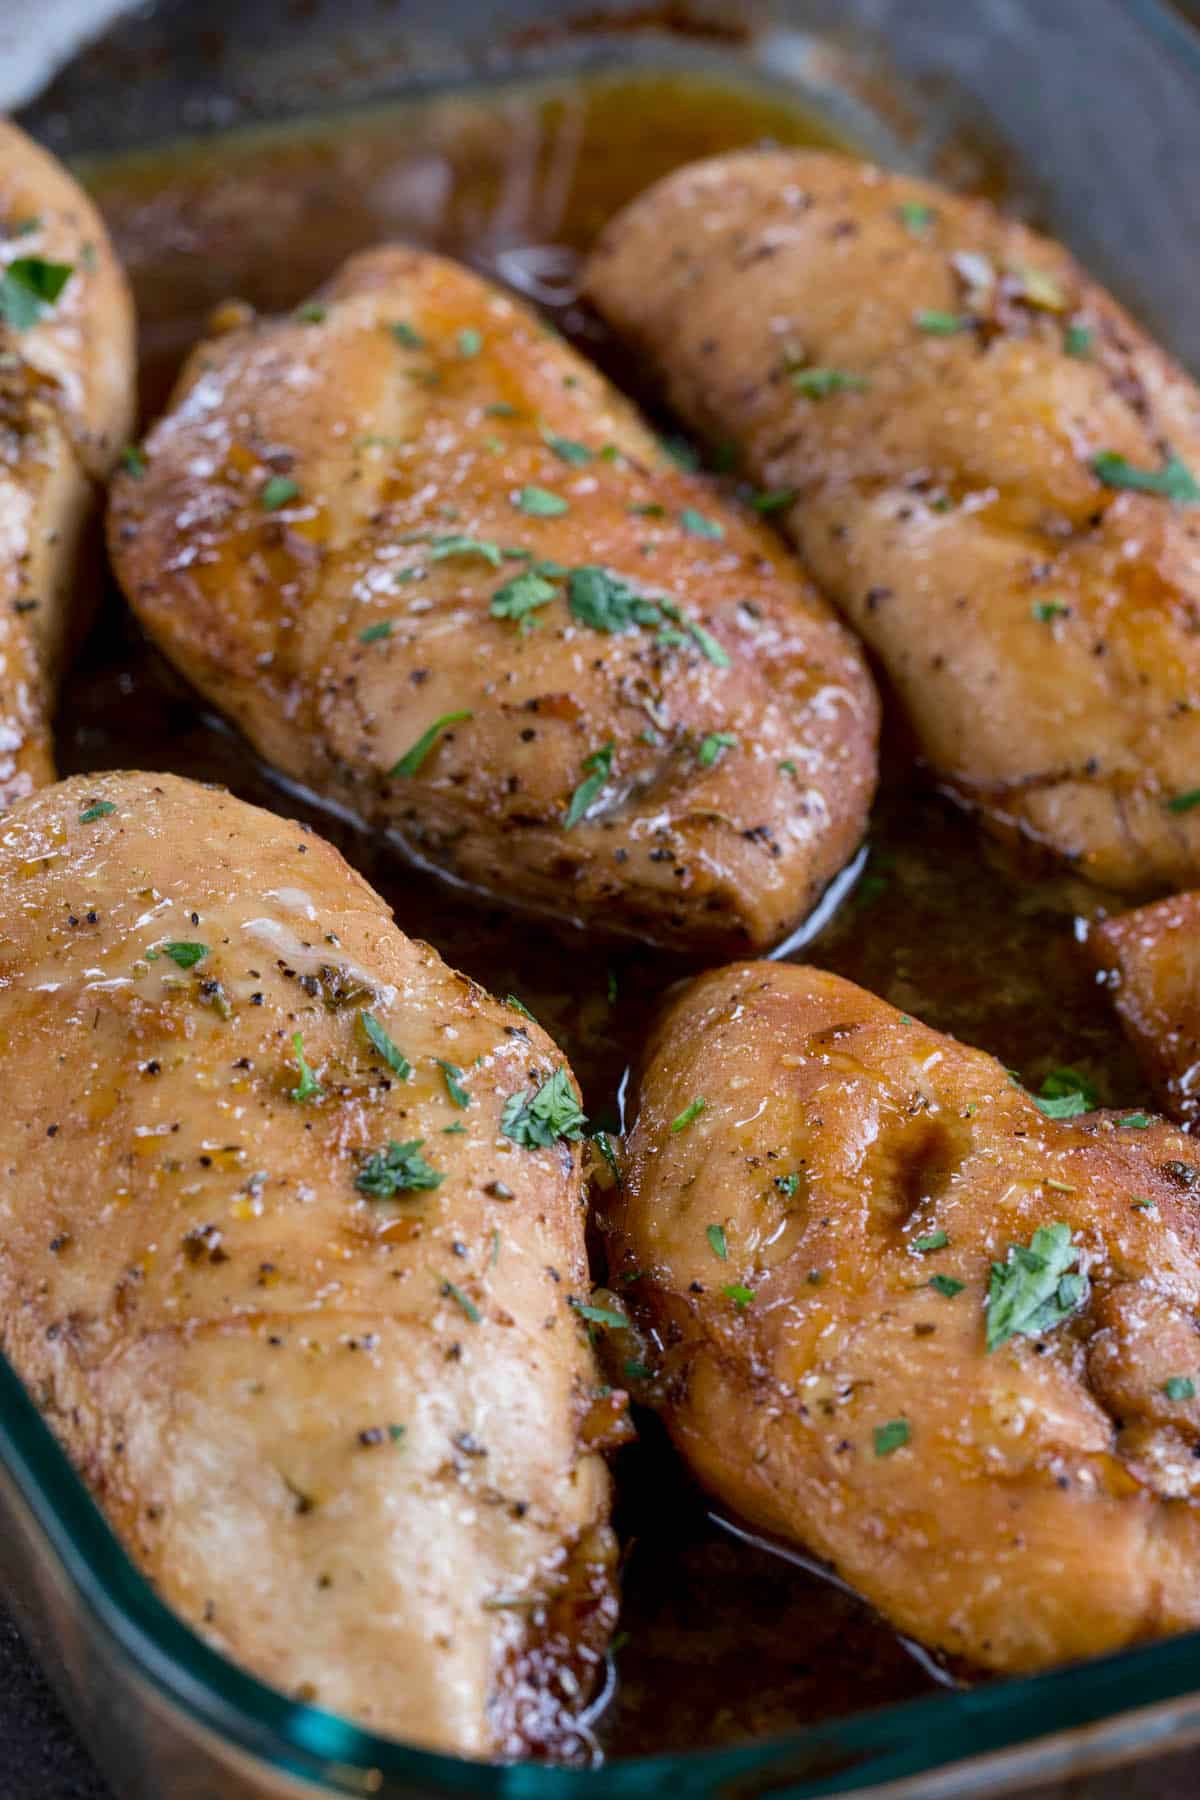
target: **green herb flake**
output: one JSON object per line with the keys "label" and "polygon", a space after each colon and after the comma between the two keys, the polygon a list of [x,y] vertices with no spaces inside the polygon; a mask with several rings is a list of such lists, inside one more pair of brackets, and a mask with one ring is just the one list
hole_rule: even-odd
{"label": "green herb flake", "polygon": [[324,1090],[305,1057],[303,1046],[303,1037],[299,1031],[292,1035],[293,1050],[300,1077],[299,1084],[289,1092],[293,1102],[302,1103],[324,1097]]}
{"label": "green herb flake", "polygon": [[926,1254],[934,1252],[947,1246],[949,1242],[948,1233],[943,1229],[938,1229],[931,1233],[913,1240],[912,1248],[920,1254]]}
{"label": "green herb flake", "polygon": [[450,1062],[440,1058],[434,1058],[435,1062],[442,1073],[448,1097],[454,1106],[465,1110],[471,1103],[471,1095],[461,1084],[459,1079],[463,1072],[461,1068]]}
{"label": "green herb flake", "polygon": [[389,1423],[387,1429],[389,1441],[395,1444],[399,1444],[405,1437],[407,1428],[404,1424],[396,1423]]}
{"label": "green herb flake", "polygon": [[462,558],[479,558],[498,568],[504,557],[504,552],[497,543],[457,534],[448,534],[432,538],[429,558],[430,562]]}
{"label": "green herb flake", "polygon": [[307,323],[321,323],[327,318],[327,311],[324,305],[316,302],[306,302],[297,308],[293,316],[298,322]]}
{"label": "green herb flake", "polygon": [[614,745],[611,741],[584,758],[582,765],[585,775],[572,794],[563,822],[563,829],[572,829],[586,814],[604,787],[611,773],[614,750]]}
{"label": "green herb flake", "polygon": [[439,737],[450,727],[473,718],[471,710],[460,710],[442,715],[436,719],[389,771],[390,778],[411,777],[417,774]]}
{"label": "green herb flake", "polygon": [[562,496],[536,484],[527,484],[520,489],[511,497],[513,506],[527,515],[537,517],[553,517],[562,515],[569,510],[569,503]]}
{"label": "green herb flake", "polygon": [[534,1015],[515,994],[510,993],[504,996],[504,1004],[514,1010],[533,1023],[537,1023]]}
{"label": "green herb flake", "polygon": [[513,620],[525,631],[533,625],[532,613],[555,599],[556,589],[551,581],[531,570],[525,570],[508,581],[493,593],[489,609],[491,616]]}
{"label": "green herb flake", "polygon": [[359,1018],[364,1035],[371,1046],[400,1080],[407,1081],[412,1073],[412,1066],[383,1026],[370,1011],[361,1011]]}
{"label": "green herb flake", "polygon": [[159,950],[168,957],[180,968],[186,970],[191,969],[209,954],[209,946],[198,942],[182,941],[170,941],[158,946]]}
{"label": "green herb flake", "polygon": [[699,748],[697,758],[699,765],[704,768],[709,768],[715,765],[725,750],[736,747],[738,741],[735,734],[728,732],[717,732],[706,735]]}
{"label": "green herb flake", "polygon": [[799,1187],[801,1178],[799,1172],[792,1172],[786,1175],[774,1177],[773,1186],[786,1197],[790,1198],[794,1197]]}
{"label": "green herb flake", "polygon": [[1131,1207],[1135,1210],[1144,1210],[1157,1213],[1157,1202],[1151,1198],[1139,1196],[1134,1196],[1131,1201]]}
{"label": "green herb flake", "polygon": [[874,1428],[873,1435],[875,1457],[882,1458],[909,1444],[911,1439],[911,1431],[908,1421],[902,1418],[897,1418]]}
{"label": "green herb flake", "polygon": [[592,1136],[592,1141],[608,1167],[613,1177],[617,1190],[623,1189],[623,1177],[618,1158],[609,1134],[603,1130],[596,1130]]}
{"label": "green herb flake", "polygon": [[1081,1273],[1071,1273],[1078,1260],[1078,1248],[1072,1243],[1069,1225],[1061,1221],[1035,1231],[1029,1246],[1011,1244],[1006,1262],[992,1264],[987,1305],[986,1347],[989,1354],[1018,1334],[1039,1336],[1062,1323],[1081,1307],[1087,1295],[1087,1281]]}
{"label": "green herb flake", "polygon": [[364,1162],[354,1183],[358,1192],[372,1199],[388,1199],[403,1191],[429,1191],[438,1188],[445,1176],[431,1167],[421,1153],[425,1139],[418,1139],[400,1143],[390,1140],[383,1149],[371,1153]]}
{"label": "green herb flake", "polygon": [[764,491],[753,494],[750,499],[750,505],[756,512],[765,515],[782,510],[792,505],[797,497],[797,489],[781,489]]}
{"label": "green herb flake", "polygon": [[1188,812],[1200,805],[1200,788],[1183,792],[1170,798],[1165,804],[1168,812],[1174,814],[1179,814]]}
{"label": "green herb flake", "polygon": [[529,1149],[550,1148],[559,1140],[577,1141],[583,1136],[587,1121],[573,1087],[568,1069],[563,1064],[534,1090],[519,1090],[506,1100],[501,1116],[500,1131],[518,1146]]}
{"label": "green herb flake", "polygon": [[718,521],[709,518],[693,508],[687,507],[681,510],[678,516],[679,523],[685,532],[691,535],[711,540],[722,540],[725,535],[725,526]]}
{"label": "green herb flake", "polygon": [[289,476],[273,475],[265,483],[259,493],[259,503],[264,511],[277,511],[299,496],[300,490],[298,483]]}
{"label": "green herb flake", "polygon": [[543,439],[549,449],[562,461],[570,466],[583,466],[593,460],[593,451],[581,443],[547,432],[543,432]]}
{"label": "green herb flake", "polygon": [[859,374],[831,367],[812,367],[793,370],[790,375],[791,384],[796,391],[811,399],[823,399],[840,392],[863,391],[869,386],[867,380]]}
{"label": "green herb flake", "polygon": [[727,1259],[727,1249],[726,1236],[723,1226],[714,1223],[709,1225],[706,1230],[706,1236],[709,1244],[714,1254],[723,1261]]}
{"label": "green herb flake", "polygon": [[138,444],[130,443],[122,447],[119,458],[121,466],[133,479],[140,480],[145,476],[147,464],[144,454]]}
{"label": "green herb flake", "polygon": [[[623,1373],[625,1380],[632,1382],[643,1382],[652,1379],[652,1371],[642,1362],[630,1359],[623,1363]],[[613,1647],[615,1649],[615,1639]]]}
{"label": "green herb flake", "polygon": [[1094,1110],[1099,1105],[1099,1096],[1095,1087],[1085,1075],[1074,1069],[1060,1068],[1047,1075],[1035,1100],[1035,1104],[1046,1117],[1057,1120],[1069,1119]]}
{"label": "green herb flake", "polygon": [[667,436],[659,438],[659,446],[662,452],[679,467],[688,472],[697,472],[701,466],[699,454],[689,441],[679,436]]}
{"label": "green herb flake", "polygon": [[475,358],[481,353],[483,346],[483,337],[477,329],[467,328],[459,332],[457,338],[457,349],[460,357],[469,360]]}
{"label": "green herb flake", "polygon": [[1170,1401],[1188,1401],[1195,1397],[1196,1389],[1194,1380],[1190,1377],[1172,1376],[1166,1380],[1163,1386],[1163,1392]]}
{"label": "green herb flake", "polygon": [[16,331],[23,331],[33,326],[56,302],[73,273],[73,266],[34,257],[21,257],[10,262],[0,278],[0,319]]}
{"label": "green herb flake", "polygon": [[901,204],[897,210],[899,218],[906,230],[916,237],[923,237],[935,217],[934,209],[925,203],[909,201]]}
{"label": "green herb flake", "polygon": [[672,1122],[670,1128],[672,1134],[677,1134],[684,1130],[700,1116],[707,1109],[707,1100],[703,1097],[698,1096],[689,1103],[676,1117]]}
{"label": "green herb flake", "polygon": [[721,1293],[732,1301],[738,1311],[744,1311],[753,1301],[755,1297],[754,1290],[742,1284],[729,1284],[721,1288]]}
{"label": "green herb flake", "polygon": [[914,323],[918,330],[928,335],[943,336],[954,335],[969,327],[971,321],[964,316],[933,309],[920,309],[914,315]]}
{"label": "green herb flake", "polygon": [[1121,1128],[1142,1130],[1149,1128],[1153,1122],[1150,1116],[1141,1112],[1135,1112],[1118,1119],[1117,1125]]}
{"label": "green herb flake", "polygon": [[480,1310],[463,1291],[448,1279],[443,1281],[441,1290],[444,1296],[454,1300],[471,1323],[478,1324],[482,1316]]}
{"label": "green herb flake", "polygon": [[1092,471],[1105,486],[1163,496],[1177,503],[1190,504],[1200,502],[1200,486],[1182,460],[1173,454],[1169,455],[1160,470],[1147,470],[1134,465],[1121,455],[1111,452],[1102,452],[1092,457],[1090,464]]}
{"label": "green herb flake", "polygon": [[960,1280],[941,1274],[935,1274],[926,1285],[944,1297],[951,1298],[962,1292],[966,1284]]}
{"label": "green herb flake", "polygon": [[1069,616],[1070,607],[1061,601],[1053,600],[1034,601],[1031,606],[1031,616],[1037,623],[1052,623],[1056,618]]}
{"label": "green herb flake", "polygon": [[654,502],[633,503],[626,508],[628,515],[659,519],[666,517],[666,508],[660,503]]}
{"label": "green herb flake", "polygon": [[568,579],[568,607],[572,616],[590,628],[610,634],[616,634],[634,627],[659,624],[663,615],[659,606],[638,593],[620,578],[597,566],[581,566],[571,570]]}
{"label": "green herb flake", "polygon": [[392,620],[382,620],[367,627],[358,634],[358,639],[362,644],[384,640],[390,637],[393,629]]}
{"label": "green herb flake", "polygon": [[398,321],[390,324],[389,329],[394,341],[406,348],[415,349],[424,348],[425,341],[417,331],[409,324],[403,321]]}
{"label": "green herb flake", "polygon": [[1064,334],[1064,350],[1067,355],[1081,359],[1088,359],[1092,352],[1094,333],[1090,327],[1082,324],[1074,323],[1068,325]]}
{"label": "green herb flake", "polygon": [[629,1320],[625,1315],[608,1308],[583,1303],[569,1296],[569,1304],[578,1315],[590,1323],[598,1325],[606,1329],[623,1330],[628,1328]]}
{"label": "green herb flake", "polygon": [[91,823],[101,818],[113,815],[117,809],[114,803],[104,800],[93,803],[81,812],[78,816],[80,823]]}

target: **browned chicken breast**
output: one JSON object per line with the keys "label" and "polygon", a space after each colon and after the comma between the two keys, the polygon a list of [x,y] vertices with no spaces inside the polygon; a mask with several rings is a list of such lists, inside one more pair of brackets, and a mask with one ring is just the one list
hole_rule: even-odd
{"label": "browned chicken breast", "polygon": [[629,406],[526,308],[461,267],[423,252],[387,247],[352,259],[318,300],[288,319],[265,320],[199,346],[145,450],[147,468],[118,477],[110,517],[111,554],[131,603],[162,647],[278,770],[401,840],[413,855],[479,889],[564,917],[684,945],[769,944],[796,923],[859,841],[873,785],[877,701],[858,650],[765,527],[720,501],[702,480],[674,468]]}
{"label": "browned chicken breast", "polygon": [[576,1088],[560,1053],[530,1018],[490,997],[395,928],[383,903],[331,847],[302,828],[176,777],[123,774],[77,777],[13,807],[0,842],[0,1168],[0,1340],[136,1560],[173,1606],[217,1645],[280,1688],[417,1743],[474,1755],[571,1753],[615,1611],[608,1479],[598,1448],[621,1432],[625,1394],[600,1391],[578,1306],[587,1302]]}
{"label": "browned chicken breast", "polygon": [[782,152],[731,156],[687,167],[654,186],[613,222],[590,263],[589,290],[603,313],[662,373],[671,401],[692,424],[736,441],[756,479],[795,498],[781,519],[815,577],[882,661],[939,782],[998,828],[1030,835],[1101,883],[1132,890],[1188,885],[1200,875],[1200,812],[1172,808],[1200,775],[1200,394],[1062,248],[974,201],[834,155]]}
{"label": "browned chicken breast", "polygon": [[1200,892],[1188,892],[1130,912],[1091,928],[1089,946],[1110,987],[1119,1016],[1166,1110],[1191,1131],[1200,1126]]}
{"label": "browned chicken breast", "polygon": [[128,288],[97,211],[58,163],[13,126],[0,119],[0,805],[54,778],[49,724],[56,676],[76,591],[94,588],[100,566],[100,547],[88,538],[99,487],[132,427],[134,396],[134,319]]}
{"label": "browned chicken breast", "polygon": [[712,973],[690,985],[664,1015],[648,1049],[623,1178],[606,1211],[613,1280],[647,1339],[630,1364],[702,1482],[742,1517],[825,1558],[905,1633],[994,1670],[1031,1670],[1200,1624],[1200,1234],[1195,1143],[1141,1112],[1051,1120],[994,1059],[927,1028],[842,979],[812,968],[751,962]]}

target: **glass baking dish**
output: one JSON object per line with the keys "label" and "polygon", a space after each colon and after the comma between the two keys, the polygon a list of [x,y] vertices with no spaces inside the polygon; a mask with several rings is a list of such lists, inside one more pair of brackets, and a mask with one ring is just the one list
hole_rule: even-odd
{"label": "glass baking dish", "polygon": [[[618,67],[714,69],[801,93],[807,110],[878,158],[969,184],[986,178],[1064,238],[1187,361],[1200,368],[1200,312],[1194,307],[1193,247],[1200,238],[1200,47],[1183,13],[1150,0],[974,0],[795,0],[752,7],[734,0],[661,11],[616,6],[567,28],[556,5],[410,0],[391,11],[370,0],[217,0],[203,7],[170,0],[132,17],[66,68],[22,119],[68,159],[144,147],[193,132],[385,103],[475,80],[497,83]],[[800,1797],[870,1792],[914,1799],[991,1794],[1200,1741],[1200,1633],[1038,1677],[943,1693],[730,1748],[628,1759],[594,1770],[485,1766],[411,1750],[267,1688],[204,1644],[158,1600],[126,1556],[10,1367],[0,1359],[0,1582],[19,1623],[120,1800],[259,1800],[266,1795],[503,1796],[518,1800],[764,1795]]]}

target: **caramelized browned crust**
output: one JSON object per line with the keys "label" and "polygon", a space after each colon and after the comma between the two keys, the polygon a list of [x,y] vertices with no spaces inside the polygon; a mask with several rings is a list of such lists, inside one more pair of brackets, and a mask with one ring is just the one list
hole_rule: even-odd
{"label": "caramelized browned crust", "polygon": [[1111,990],[1120,1019],[1166,1111],[1191,1131],[1200,1123],[1200,893],[1191,891],[1127,913],[1091,928],[1089,947]]}
{"label": "caramelized browned crust", "polygon": [[[797,495],[782,521],[815,578],[882,661],[938,779],[997,828],[1028,834],[1103,884],[1137,892],[1192,884],[1200,873],[1200,812],[1170,810],[1200,769],[1200,515],[1195,506],[1103,483],[1094,459],[1113,456],[1160,484],[1168,467],[1177,492],[1200,496],[1200,397],[1192,383],[1058,245],[1002,218],[988,205],[833,155],[780,152],[731,156],[687,167],[651,188],[610,225],[588,268],[588,290],[607,318],[662,375],[670,400],[693,425],[736,443],[761,483]],[[1099,465],[1120,480],[1129,474],[1120,462]]]}
{"label": "caramelized browned crust", "polygon": [[[826,1559],[905,1633],[996,1670],[1032,1670],[1200,1624],[1200,1244],[1194,1143],[1164,1123],[1133,1112],[1052,1122],[992,1058],[929,1029],[840,978],[813,969],[757,962],[702,976],[667,1009],[648,1048],[623,1179],[606,1212],[613,1277],[644,1333],[648,1384],[678,1445],[704,1483],[738,1514]],[[1068,1227],[1087,1293],[1055,1323],[986,1350],[991,1266],[1053,1224]]]}
{"label": "caramelized browned crust", "polygon": [[[874,782],[876,699],[859,651],[767,529],[669,462],[627,403],[523,306],[462,268],[424,252],[388,247],[353,258],[319,299],[292,319],[267,320],[200,346],[147,446],[144,478],[118,477],[109,518],[113,561],[133,607],[164,649],[279,770],[400,839],[416,857],[505,899],[605,929],[697,946],[768,945],[803,915],[859,841]],[[643,598],[643,617],[622,630],[600,630],[567,606],[568,571],[604,569]],[[540,583],[539,603],[521,618],[491,615],[492,599],[520,576]],[[449,719],[414,774],[394,771],[430,726]],[[587,810],[568,826],[572,798],[586,782]]]}
{"label": "caramelized browned crust", "polygon": [[[218,1646],[275,1685],[416,1743],[476,1755],[569,1754],[580,1745],[575,1715],[593,1686],[616,1611],[608,1478],[598,1449],[621,1432],[624,1395],[597,1398],[594,1360],[573,1304],[588,1298],[578,1144],[523,1148],[500,1130],[505,1103],[564,1065],[548,1036],[397,931],[384,904],[326,843],[300,827],[173,776],[78,776],[12,808],[0,846],[0,1169],[0,1340],[126,1544],[167,1600]],[[418,1149],[437,1185],[365,1191],[388,1143]],[[369,1013],[412,1066],[406,1078],[366,1036]],[[306,1093],[295,1037],[320,1091]]]}

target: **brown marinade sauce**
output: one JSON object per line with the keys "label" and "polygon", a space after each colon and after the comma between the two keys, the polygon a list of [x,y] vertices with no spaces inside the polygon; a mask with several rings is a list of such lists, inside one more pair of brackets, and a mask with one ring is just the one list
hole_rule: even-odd
{"label": "brown marinade sauce", "polygon": [[[237,132],[84,168],[133,280],[140,315],[144,414],[160,409],[178,364],[214,306],[232,295],[268,312],[294,307],[353,250],[393,237],[459,257],[540,301],[563,331],[625,386],[637,386],[599,324],[572,301],[576,259],[620,204],[677,163],[761,140],[846,147],[775,91],[702,75],[627,73],[467,91],[309,123]],[[864,1606],[823,1577],[721,1529],[667,1447],[661,1427],[645,1419],[639,1443],[620,1453],[618,1521],[626,1551],[617,1692],[597,1728],[608,1756],[732,1742],[928,1692],[937,1675]],[[1020,870],[922,782],[898,732],[890,731],[883,752],[884,787],[858,883],[798,957],[835,969],[917,1016],[995,1052],[1031,1086],[1059,1064],[1086,1069],[1107,1101],[1142,1105],[1146,1093],[1074,940],[1075,918],[1100,904],[1080,883]],[[594,1121],[615,1123],[617,1086],[637,1051],[657,995],[688,966],[635,946],[601,950],[545,923],[510,917],[407,868],[369,837],[279,787],[148,646],[111,592],[64,687],[57,736],[62,772],[132,766],[220,782],[248,800],[307,819],[335,842],[389,900],[399,924],[498,993],[517,993],[569,1053]]]}

